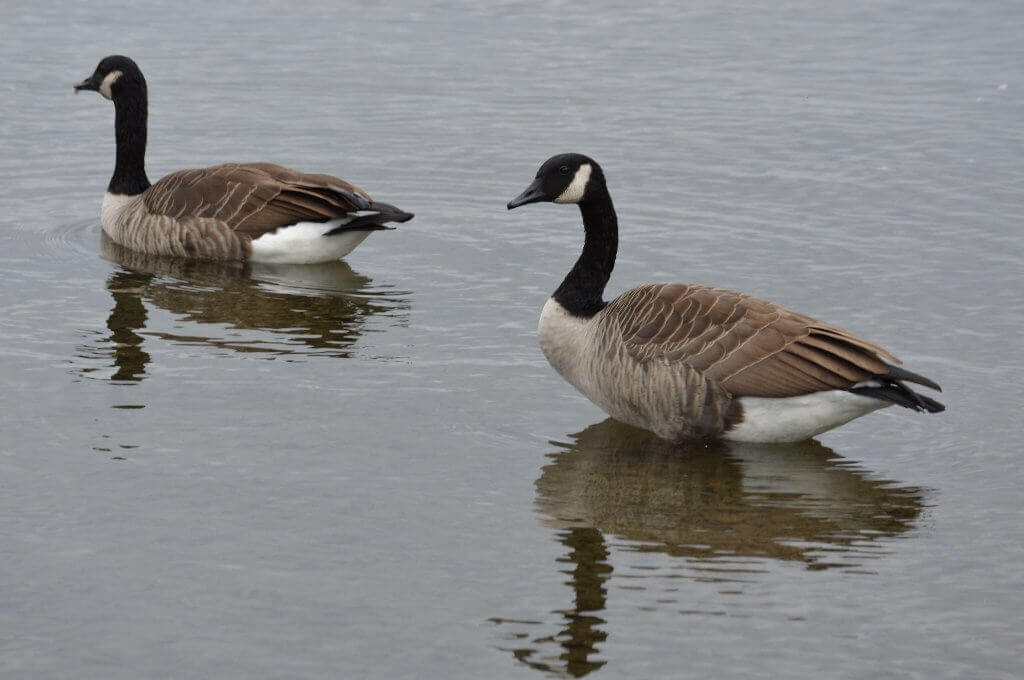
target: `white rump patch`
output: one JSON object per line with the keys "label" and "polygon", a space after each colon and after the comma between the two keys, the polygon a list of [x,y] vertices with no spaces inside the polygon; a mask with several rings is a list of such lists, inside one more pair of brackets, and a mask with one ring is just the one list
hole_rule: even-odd
{"label": "white rump patch", "polygon": [[725,440],[768,443],[802,441],[839,426],[875,410],[894,405],[889,402],[840,390],[831,390],[793,397],[781,398],[741,397],[739,401],[743,409],[743,421],[722,436]]}
{"label": "white rump patch", "polygon": [[322,222],[300,222],[263,235],[251,242],[252,250],[251,261],[284,264],[309,264],[327,262],[340,259],[349,253],[370,235],[371,230],[359,230],[347,231],[329,236],[323,236],[328,232],[349,222],[352,218],[348,217]]}
{"label": "white rump patch", "polygon": [[592,172],[592,167],[590,163],[585,163],[578,168],[572,181],[566,189],[552,202],[565,204],[568,203],[578,203],[583,197]]}
{"label": "white rump patch", "polygon": [[109,100],[112,99],[112,85],[117,82],[123,74],[121,70],[114,70],[107,74],[104,78],[99,87],[100,94]]}

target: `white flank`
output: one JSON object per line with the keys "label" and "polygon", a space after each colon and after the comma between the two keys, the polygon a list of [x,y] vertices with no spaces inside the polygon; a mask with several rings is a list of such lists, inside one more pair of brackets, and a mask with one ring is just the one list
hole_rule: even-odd
{"label": "white flank", "polygon": [[348,217],[321,223],[313,222],[300,222],[263,235],[252,241],[251,261],[284,264],[307,264],[327,262],[340,259],[349,253],[364,240],[368,237],[372,230],[355,230],[324,237],[325,233],[352,220]]}
{"label": "white flank", "polygon": [[724,434],[722,438],[736,441],[769,443],[801,441],[812,437],[878,409],[893,405],[892,403],[840,390],[830,390],[795,397],[775,398],[743,397],[739,399],[743,409],[743,421],[731,430]]}
{"label": "white flank", "polygon": [[115,70],[108,73],[104,78],[99,87],[99,91],[102,96],[109,100],[112,99],[112,91],[111,89],[113,85],[123,74],[121,70]]}
{"label": "white flank", "polygon": [[555,203],[578,203],[583,197],[592,172],[592,167],[590,163],[585,163],[578,168],[572,181],[562,194],[552,201]]}

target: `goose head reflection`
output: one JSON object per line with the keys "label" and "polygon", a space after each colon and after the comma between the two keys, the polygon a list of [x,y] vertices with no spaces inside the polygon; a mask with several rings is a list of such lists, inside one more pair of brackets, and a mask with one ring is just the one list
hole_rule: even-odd
{"label": "goose head reflection", "polygon": [[[639,572],[620,568],[618,593],[635,597],[649,608],[674,608],[683,614],[722,614],[745,588],[782,561],[809,570],[841,569],[852,572],[866,572],[865,563],[892,550],[891,539],[913,528],[924,506],[922,490],[878,479],[814,440],[789,445],[715,444],[676,445],[609,419],[572,436],[572,442],[552,442],[557,448],[536,483],[536,505],[544,524],[554,529],[566,552],[560,561],[573,595],[567,608],[556,610],[556,621],[513,622],[495,619],[518,642],[511,652],[522,662],[538,670],[579,677],[604,665],[597,646],[608,636],[603,627],[614,552],[649,554],[657,568],[649,565]],[[656,577],[672,578],[671,596],[651,600],[640,592]],[[704,608],[710,600],[718,611],[697,612],[687,596],[697,593]],[[546,635],[527,626],[547,627]],[[655,554],[672,557],[667,563]],[[552,636],[550,627],[561,628]]]}
{"label": "goose head reflection", "polygon": [[[314,265],[252,265],[234,262],[214,262],[162,257],[133,252],[115,243],[103,234],[102,255],[121,267],[108,277],[107,288],[115,302],[106,322],[109,333],[83,350],[82,358],[113,357],[114,371],[110,380],[137,381],[145,379],[151,358],[146,349],[147,339],[156,338],[193,346],[206,346],[238,352],[276,355],[313,354],[340,357],[349,357],[369,318],[375,315],[392,317],[394,325],[405,325],[409,306],[406,294],[373,286],[370,278],[355,272],[343,261]],[[174,323],[157,327],[149,321],[148,307],[162,309],[174,316]],[[86,367],[82,373],[96,372],[96,367]]]}

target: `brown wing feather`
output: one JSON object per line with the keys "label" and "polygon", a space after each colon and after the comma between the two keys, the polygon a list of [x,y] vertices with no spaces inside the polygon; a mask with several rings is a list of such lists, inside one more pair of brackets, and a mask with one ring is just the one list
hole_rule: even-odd
{"label": "brown wing feather", "polygon": [[857,337],[844,329],[788,310],[768,301],[727,290],[680,284],[652,284],[632,289],[610,303],[604,312],[620,328],[628,353],[641,362],[659,358],[685,363],[736,396],[785,397],[832,389],[844,389],[889,371],[884,361],[899,363],[898,359],[877,345]]}
{"label": "brown wing feather", "polygon": [[365,191],[336,177],[314,173],[302,173],[285,167],[267,163],[226,164],[204,168],[174,172],[161,179],[144,194],[145,206],[150,213],[178,218],[198,217],[218,220],[232,230],[254,237],[277,228],[300,221],[324,221],[345,216],[360,209],[371,199]]}

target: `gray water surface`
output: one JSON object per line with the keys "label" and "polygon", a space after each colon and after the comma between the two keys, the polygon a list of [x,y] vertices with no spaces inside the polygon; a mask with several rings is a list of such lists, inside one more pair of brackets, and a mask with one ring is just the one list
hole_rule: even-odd
{"label": "gray water surface", "polygon": [[[162,5],[98,1],[64,6],[10,1],[0,8],[0,284],[0,674],[5,678],[389,678],[574,677],[1019,678],[1024,647],[1024,545],[1021,533],[1024,211],[1024,5],[1015,1],[911,3],[776,2],[756,10],[740,3],[392,3],[373,9],[326,2]],[[561,205],[504,210],[549,155],[571,149],[602,162],[621,218],[620,255],[608,295],[651,280],[706,283],[758,294],[876,340],[943,386],[947,412],[932,417],[890,408],[798,446],[673,446],[608,419],[551,371],[536,345],[536,315],[582,247],[578,211]],[[374,235],[341,263],[308,268],[163,261],[124,251],[100,238],[99,203],[113,164],[112,106],[97,96],[70,90],[111,52],[129,54],[144,68],[151,90],[149,176],[220,162],[265,160],[341,176],[418,215],[395,231]]]}

